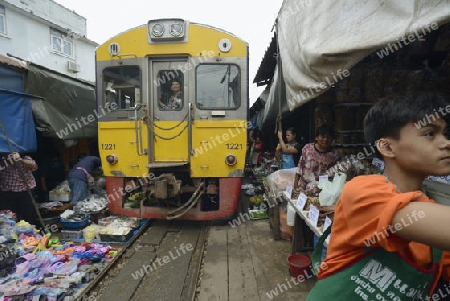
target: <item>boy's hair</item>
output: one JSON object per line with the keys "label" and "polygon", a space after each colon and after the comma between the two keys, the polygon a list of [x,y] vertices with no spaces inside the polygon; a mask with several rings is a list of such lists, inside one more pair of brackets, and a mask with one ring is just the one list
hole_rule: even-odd
{"label": "boy's hair", "polygon": [[316,133],[315,137],[322,135],[322,136],[328,134],[333,138],[334,138],[334,133],[333,129],[330,125],[326,124],[321,126],[316,129]]}
{"label": "boy's hair", "polygon": [[402,127],[411,122],[415,123],[415,126],[419,128],[425,126],[429,123],[442,117],[448,124],[449,114],[444,112],[449,103],[443,96],[437,93],[430,92],[428,93],[423,93],[409,97],[399,95],[383,98],[371,108],[364,118],[364,133],[366,142],[372,145],[379,139],[385,137],[390,137],[398,140],[400,137],[400,131]]}

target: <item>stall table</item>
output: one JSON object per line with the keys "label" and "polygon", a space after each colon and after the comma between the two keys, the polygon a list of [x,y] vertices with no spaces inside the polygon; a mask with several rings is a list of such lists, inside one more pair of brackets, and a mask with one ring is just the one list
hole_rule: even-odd
{"label": "stall table", "polygon": [[[314,247],[306,247],[303,242],[304,238],[304,234],[305,232],[303,228],[304,225],[308,226],[316,236],[321,237],[323,233],[323,226],[317,227],[311,220],[308,215],[309,211],[301,210],[297,205],[297,200],[288,198],[284,195],[284,199],[293,207],[296,212],[295,222],[294,227],[294,232],[292,242],[292,248],[291,250],[293,254],[300,252],[311,251]],[[328,246],[328,240],[324,241],[324,246]]]}
{"label": "stall table", "polygon": [[280,215],[279,211],[278,200],[272,197],[265,195],[265,200],[269,209],[269,220],[270,226],[273,232],[273,236],[274,240],[279,240],[281,239],[280,226]]}

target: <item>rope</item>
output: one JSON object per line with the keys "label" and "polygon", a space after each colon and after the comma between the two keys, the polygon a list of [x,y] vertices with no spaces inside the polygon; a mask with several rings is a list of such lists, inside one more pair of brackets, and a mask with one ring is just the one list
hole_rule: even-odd
{"label": "rope", "polygon": [[188,115],[189,112],[187,112],[184,118],[176,125],[172,127],[168,128],[166,128],[162,127],[151,121],[150,117],[148,115],[144,116],[147,118],[144,118],[150,122],[153,126],[158,128],[162,130],[170,130],[174,129],[179,126],[187,119]]}
{"label": "rope", "polygon": [[150,117],[146,114],[145,118],[144,116],[144,121],[149,121],[147,122],[146,122],[148,129],[157,137],[164,140],[171,140],[175,138],[180,136],[186,129],[188,126],[187,122],[183,129],[177,134],[173,136],[169,137],[164,137],[156,133],[153,128],[154,127],[158,128],[162,130],[171,130],[176,128],[180,126],[187,118],[189,114],[189,112],[186,113],[186,114],[180,122],[174,126],[167,128],[162,127],[151,121]]}
{"label": "rope", "polygon": [[186,210],[177,215],[171,216],[167,216],[167,220],[176,219],[182,216],[188,212],[193,206],[195,206],[200,198],[204,193],[203,190],[194,200]]}
{"label": "rope", "polygon": [[188,124],[186,124],[182,130],[177,134],[173,136],[169,137],[164,137],[157,134],[149,124],[147,124],[148,129],[157,137],[164,140],[171,140],[179,136],[185,131],[188,126]]}
{"label": "rope", "polygon": [[[180,217],[186,213],[197,203],[199,199],[204,193],[204,191],[200,191],[204,186],[204,182],[202,182],[197,189],[186,203],[179,207],[167,213],[167,219],[175,219]],[[177,215],[172,216],[172,215],[186,207],[188,208],[181,213]]]}
{"label": "rope", "polygon": [[[35,200],[33,196],[27,180],[21,168],[18,168],[21,179],[23,183],[27,188],[28,193],[31,199],[36,212],[40,223],[44,230],[45,228],[45,224],[43,220]],[[5,138],[8,143],[11,153],[15,153],[11,142],[8,136],[3,124],[1,120],[0,121],[0,127],[1,127],[4,134]]]}

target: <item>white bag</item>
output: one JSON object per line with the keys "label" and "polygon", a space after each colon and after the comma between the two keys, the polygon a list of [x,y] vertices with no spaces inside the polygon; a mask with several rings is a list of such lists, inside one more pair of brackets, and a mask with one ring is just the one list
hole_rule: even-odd
{"label": "white bag", "polygon": [[319,194],[319,202],[321,206],[331,206],[335,204],[338,200],[343,187],[346,181],[347,175],[343,173],[335,173],[334,177],[332,182],[328,181],[323,181],[319,182],[318,187],[322,190]]}
{"label": "white bag", "polygon": [[296,211],[290,203],[287,203],[287,225],[290,226],[294,226],[295,220]]}

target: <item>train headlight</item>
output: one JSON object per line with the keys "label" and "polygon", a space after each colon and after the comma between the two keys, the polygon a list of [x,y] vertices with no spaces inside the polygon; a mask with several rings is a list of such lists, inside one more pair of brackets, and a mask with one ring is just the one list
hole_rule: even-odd
{"label": "train headlight", "polygon": [[160,24],[161,23],[157,23],[153,25],[151,29],[152,35],[156,37],[161,37],[164,33],[164,25]]}
{"label": "train headlight", "polygon": [[116,155],[115,154],[111,154],[106,156],[106,160],[109,164],[113,165],[117,163],[118,159]]}
{"label": "train headlight", "polygon": [[175,37],[177,37],[183,34],[183,25],[179,23],[175,23],[170,25],[170,34]]}
{"label": "train headlight", "polygon": [[227,155],[225,159],[226,164],[227,164],[231,166],[236,164],[237,163],[237,159],[235,155],[229,154],[231,155]]}
{"label": "train headlight", "polygon": [[152,44],[163,43],[167,43],[175,41],[183,42],[187,42],[188,28],[188,22],[181,19],[176,18],[174,19],[160,19],[150,20],[147,25],[148,35],[148,42]]}

